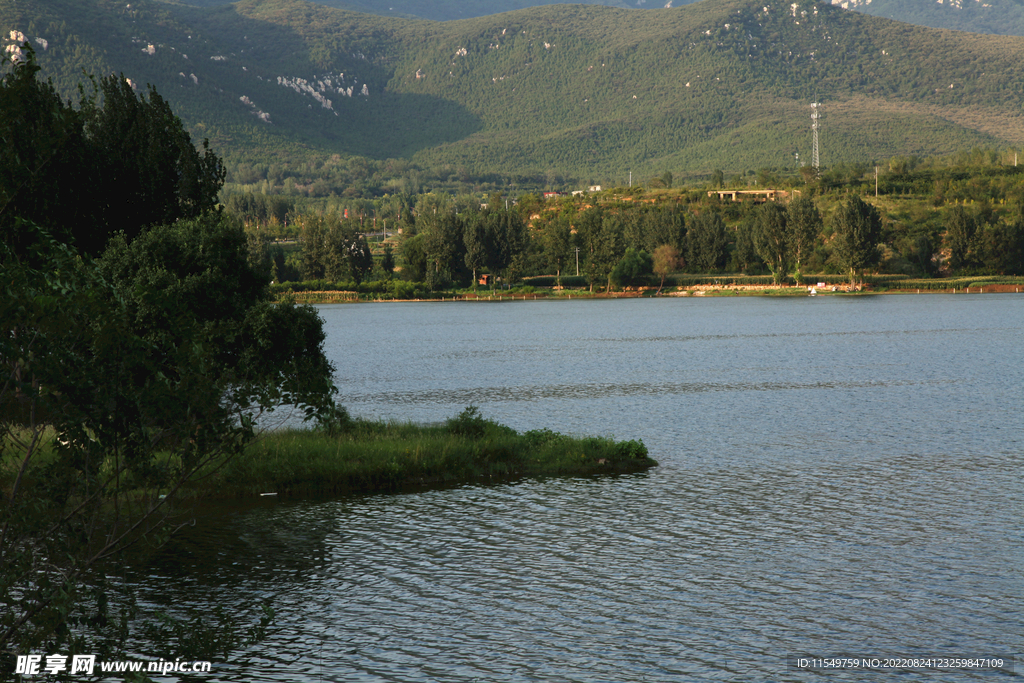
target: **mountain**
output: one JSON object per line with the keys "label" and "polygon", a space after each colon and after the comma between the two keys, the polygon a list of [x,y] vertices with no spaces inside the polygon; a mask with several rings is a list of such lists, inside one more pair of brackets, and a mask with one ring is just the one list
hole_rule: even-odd
{"label": "mountain", "polygon": [[[314,0],[319,4],[336,8],[391,17],[419,18],[437,21],[447,21],[488,16],[547,5],[560,4],[558,0]],[[696,0],[582,0],[581,4],[599,5],[612,7],[649,9],[667,7],[676,7],[691,3]],[[215,7],[229,4],[224,0],[164,0],[170,2],[201,7]]]}
{"label": "mountain", "polygon": [[559,176],[622,184],[628,172],[689,174],[792,166],[811,159],[810,102],[822,102],[821,155],[822,165],[1024,144],[1024,40],[916,27],[809,1],[771,5],[762,0],[709,0],[680,8],[639,11],[591,5],[550,5],[493,16],[441,23],[362,14],[294,0],[242,0],[232,5],[203,8],[145,0],[0,0],[0,26],[37,39],[40,64],[62,90],[72,95],[84,69],[95,74],[122,72],[138,85],[153,83],[197,137],[207,137],[232,162],[304,165],[310,170],[351,157],[386,160],[399,176],[413,163],[425,168],[447,168],[453,177],[485,174]]}
{"label": "mountain", "polygon": [[1024,0],[833,0],[834,4],[873,16],[887,18],[922,26],[986,34],[1024,36]]}
{"label": "mountain", "polygon": [[[833,4],[863,13],[927,27],[991,34],[1024,36],[1024,0],[831,0]],[[532,0],[315,0],[321,4],[337,8],[388,16],[402,16],[444,21],[492,15],[548,4],[556,4],[550,1]],[[652,9],[666,7],[679,7],[695,0],[579,0],[584,4],[595,4],[626,8]],[[224,0],[167,0],[196,6],[211,7],[227,4]]]}

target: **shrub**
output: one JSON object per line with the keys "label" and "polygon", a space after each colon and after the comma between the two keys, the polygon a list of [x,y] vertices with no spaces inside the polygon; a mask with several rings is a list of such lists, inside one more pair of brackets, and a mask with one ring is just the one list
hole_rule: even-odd
{"label": "shrub", "polygon": [[513,429],[482,417],[477,407],[471,405],[467,407],[457,416],[446,421],[446,427],[450,434],[474,438],[479,438],[489,433],[499,436],[513,436],[517,433]]}

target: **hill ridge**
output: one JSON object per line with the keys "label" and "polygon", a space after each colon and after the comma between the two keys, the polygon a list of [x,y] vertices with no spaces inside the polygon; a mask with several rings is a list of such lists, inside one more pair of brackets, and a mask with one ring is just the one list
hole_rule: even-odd
{"label": "hill ridge", "polygon": [[53,0],[45,6],[0,0],[0,28],[47,38],[47,48],[37,51],[45,72],[70,96],[82,67],[94,73],[122,72],[139,85],[152,81],[197,137],[209,136],[230,160],[299,159],[335,154],[382,160],[393,158],[464,173],[541,173],[602,178],[633,168],[641,172],[705,173],[794,164],[810,157],[810,101],[823,101],[822,162],[833,163],[909,154],[946,153],[970,147],[1024,145],[1024,79],[1014,66],[1024,59],[1024,40],[923,28],[854,13],[823,2],[770,4],[760,0],[710,0],[678,8],[639,11],[591,5],[550,5],[481,18],[444,22],[378,17],[296,0],[245,0],[212,10],[141,0],[128,6],[112,0]]}

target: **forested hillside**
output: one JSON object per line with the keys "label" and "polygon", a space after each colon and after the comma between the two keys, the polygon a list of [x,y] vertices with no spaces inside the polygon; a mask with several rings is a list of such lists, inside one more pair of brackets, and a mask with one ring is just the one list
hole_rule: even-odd
{"label": "forested hillside", "polygon": [[1023,36],[1024,32],[1024,0],[947,0],[943,3],[932,0],[834,0],[835,4],[870,15],[888,18],[923,26],[989,34]]}
{"label": "forested hillside", "polygon": [[[1001,35],[1024,35],[1024,2],[1020,0],[952,0],[943,3],[931,0],[832,0],[833,4],[862,13],[929,27]],[[404,16],[443,21],[492,15],[537,6],[556,3],[551,0],[476,0],[469,2],[462,0],[315,0],[320,4],[338,8],[387,16]],[[579,4],[593,4],[627,8],[652,9],[688,5],[694,0],[579,0]],[[210,7],[228,4],[225,0],[164,0],[203,7]]]}
{"label": "forested hillside", "polygon": [[[314,0],[319,4],[331,7],[391,17],[417,18],[438,21],[447,21],[493,15],[542,5],[561,4],[558,0],[445,0]],[[629,7],[652,8],[664,6],[667,0],[586,0],[581,3],[625,8]],[[213,7],[228,4],[227,0],[164,0],[201,7]],[[672,7],[688,4],[694,0],[674,0]]]}
{"label": "forested hillside", "polygon": [[674,172],[676,177],[797,165],[811,160],[810,102],[822,102],[821,158],[823,166],[917,154],[942,154],[975,147],[1012,147],[1024,143],[1024,76],[1018,67],[1024,57],[1024,40],[918,28],[808,1],[776,6],[748,0],[725,0],[644,12],[589,5],[552,5],[495,16],[442,23],[359,14],[295,0],[248,0],[209,9],[144,0],[127,4],[118,0],[0,0],[0,25],[9,55],[25,37],[34,44],[43,70],[66,95],[74,96],[83,70],[99,75],[122,71],[138,88],[153,82],[196,137],[209,137],[237,180],[252,182],[302,171],[293,183],[318,194],[355,186],[354,178],[376,177],[376,185],[421,190],[426,178],[488,179],[508,185],[525,176],[545,184],[590,183],[623,184],[630,177]]}

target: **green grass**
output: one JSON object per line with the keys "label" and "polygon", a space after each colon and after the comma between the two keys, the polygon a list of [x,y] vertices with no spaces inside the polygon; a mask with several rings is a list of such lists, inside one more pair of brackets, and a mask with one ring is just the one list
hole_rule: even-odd
{"label": "green grass", "polygon": [[966,289],[979,289],[993,285],[1010,285],[1024,289],[1024,277],[1010,276],[964,276],[953,278],[921,279],[908,279],[889,282],[876,288],[876,291],[936,291],[962,291]]}
{"label": "green grass", "polygon": [[[267,432],[221,469],[195,478],[181,493],[187,498],[233,498],[269,493],[300,495],[396,491],[404,488],[546,476],[581,476],[635,472],[657,465],[641,441],[616,441],[610,438],[569,436],[542,429],[521,433],[480,416],[472,406],[454,418],[437,425],[343,419],[328,429],[289,429]],[[57,454],[52,447],[52,433],[47,433],[26,475],[25,485],[42,484],[56,463]],[[8,448],[0,466],[0,492],[9,496],[20,462]],[[156,495],[162,491],[134,481],[130,472],[121,480],[129,497]],[[174,456],[161,452],[154,455],[154,464],[172,466],[180,464]]]}
{"label": "green grass", "polygon": [[634,472],[656,465],[641,441],[621,441],[600,437],[575,437],[544,430],[521,433],[481,417],[470,407],[459,416],[439,425],[433,425],[357,420],[349,422],[334,431],[293,429],[270,432],[248,447],[245,454],[196,490],[197,495],[240,496],[267,493],[292,494],[353,493],[399,490],[408,487],[543,476],[574,476]]}

